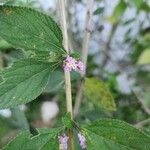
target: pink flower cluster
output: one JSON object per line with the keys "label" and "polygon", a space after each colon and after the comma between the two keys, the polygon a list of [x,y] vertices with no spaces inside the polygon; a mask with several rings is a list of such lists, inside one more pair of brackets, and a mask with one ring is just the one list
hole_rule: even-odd
{"label": "pink flower cluster", "polygon": [[78,136],[78,137],[80,144],[80,146],[83,148],[81,149],[86,149],[86,139],[79,131]]}
{"label": "pink flower cluster", "polygon": [[[64,133],[63,135],[59,136],[58,137],[60,148],[62,150],[67,150],[68,148],[68,141],[69,137]],[[81,133],[80,131],[78,134],[78,136],[79,142],[82,149],[86,149],[86,139]]]}
{"label": "pink flower cluster", "polygon": [[85,66],[84,65],[80,60],[78,61],[72,57],[71,56],[67,56],[65,60],[64,59],[64,64],[63,65],[64,71],[69,72],[73,70],[77,71],[78,69],[80,72],[84,72],[85,70]]}
{"label": "pink flower cluster", "polygon": [[67,134],[62,134],[64,135],[58,136],[60,147],[61,150],[67,150],[68,148],[68,141],[69,137],[67,136],[65,135]]}

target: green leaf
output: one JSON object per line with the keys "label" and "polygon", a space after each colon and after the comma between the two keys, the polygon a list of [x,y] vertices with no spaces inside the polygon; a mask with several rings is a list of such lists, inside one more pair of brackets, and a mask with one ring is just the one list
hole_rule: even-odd
{"label": "green leaf", "polygon": [[40,62],[36,60],[29,59],[25,59],[14,63],[15,64],[11,67],[2,71],[0,74],[0,75],[3,79],[3,80],[0,84],[0,108],[8,108],[13,107],[20,104],[23,104],[35,99],[35,98],[41,94],[47,83],[49,78],[49,76],[53,68],[51,63],[46,63]]}
{"label": "green leaf", "polygon": [[60,63],[58,62],[63,62],[63,58],[61,53],[60,52],[46,51],[35,51],[31,53],[30,56],[32,58],[40,61],[47,62],[55,62]]}
{"label": "green leaf", "polygon": [[66,53],[63,48],[62,44],[62,40],[63,40],[61,31],[57,24],[55,23],[51,17],[39,12],[29,8],[14,6],[0,6],[0,22],[1,20],[0,27],[0,36],[17,48],[22,48],[26,50],[30,50],[35,51],[39,50],[40,51],[58,51],[62,53]]}
{"label": "green leaf", "polygon": [[104,7],[100,7],[96,9],[93,13],[93,15],[98,15],[104,12]]}
{"label": "green leaf", "polygon": [[[63,70],[58,70],[58,69],[54,71],[53,71],[49,79],[49,81],[44,91],[45,92],[47,93],[52,92],[56,92],[54,93],[58,92],[58,91],[63,89],[65,81],[64,80],[64,74]],[[81,78],[79,73],[78,73],[74,71],[72,72],[71,73],[71,77],[72,81],[77,80],[79,80]]]}
{"label": "green leaf", "polygon": [[112,15],[107,18],[108,21],[113,24],[117,23],[120,19],[121,17],[124,13],[127,7],[127,5],[125,1],[124,0],[120,0],[118,4],[116,6],[114,10]]}
{"label": "green leaf", "polygon": [[103,81],[99,80],[95,78],[86,78],[85,81],[84,94],[87,98],[89,100],[95,104],[95,105],[105,109],[108,110],[112,111],[116,110],[116,108],[114,100],[108,88]]}
{"label": "green leaf", "polygon": [[71,119],[71,115],[72,114],[68,113],[62,118],[62,121],[65,127],[69,129],[73,128],[73,123]]}
{"label": "green leaf", "polygon": [[79,52],[75,51],[74,52],[70,54],[70,56],[76,59],[80,59],[81,54]]}
{"label": "green leaf", "polygon": [[139,9],[148,13],[150,12],[150,6],[147,1],[143,1],[143,2],[140,7]]}
{"label": "green leaf", "polygon": [[22,150],[23,148],[24,143],[25,143],[30,140],[30,136],[31,136],[29,132],[23,132],[19,134],[11,141],[9,142],[11,143],[7,143],[9,144],[5,146],[2,150],[13,150],[17,149],[18,150]]}
{"label": "green leaf", "polygon": [[12,46],[6,42],[6,41],[1,38],[0,39],[0,51],[3,50],[7,49],[12,48]]}
{"label": "green leaf", "polygon": [[150,49],[145,49],[140,56],[138,62],[138,64],[142,65],[146,64],[150,64]]}
{"label": "green leaf", "polygon": [[45,89],[44,90],[45,93],[54,92],[58,92],[59,89],[63,89],[64,81],[64,75],[63,71],[58,70],[54,70],[56,71],[53,71],[50,77],[47,85]]}
{"label": "green leaf", "polygon": [[97,150],[101,148],[101,150],[128,150],[130,149],[126,147],[113,142],[109,140],[106,140],[98,135],[95,134],[95,133],[88,131],[87,134],[87,150]]}
{"label": "green leaf", "polygon": [[129,2],[133,3],[138,9],[142,4],[143,2],[143,0],[133,0]]}
{"label": "green leaf", "polygon": [[29,130],[29,125],[26,117],[24,112],[22,110],[21,111],[19,107],[15,107],[11,109],[12,114],[13,118],[16,122],[16,123],[19,127],[20,129],[25,130]]}
{"label": "green leaf", "polygon": [[[91,144],[92,144],[94,148],[92,149],[97,150],[95,147],[95,143],[97,146],[99,142],[102,143],[102,139],[104,139],[104,141],[107,141],[107,145],[109,142],[109,146],[113,141],[113,143],[119,145],[117,146],[121,146],[121,150],[123,149],[124,150],[125,148],[133,150],[149,150],[150,144],[150,137],[127,123],[118,120],[112,119],[102,119],[98,121],[97,121],[85,126],[83,129],[85,132],[89,140],[86,142],[88,142],[87,145],[91,146]],[[102,144],[98,145],[100,146]],[[97,147],[99,148],[101,147]]]}
{"label": "green leaf", "polygon": [[33,137],[32,136],[28,131],[25,131],[21,133],[7,145],[2,149],[5,150],[16,150],[14,149],[21,150],[43,150],[49,145],[49,141],[51,143],[53,143],[53,147],[49,147],[49,150],[58,150],[59,148],[57,137],[57,136],[62,129],[60,128],[56,129],[41,129],[39,130],[39,134]]}

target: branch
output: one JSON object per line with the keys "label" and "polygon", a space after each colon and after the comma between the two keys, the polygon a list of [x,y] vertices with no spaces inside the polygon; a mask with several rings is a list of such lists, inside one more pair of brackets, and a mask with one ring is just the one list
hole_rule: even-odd
{"label": "branch", "polygon": [[0,51],[0,68],[1,70],[4,66],[2,53]]}
{"label": "branch", "polygon": [[118,23],[115,24],[114,23],[110,32],[110,34],[108,40],[105,45],[104,50],[104,57],[103,61],[101,65],[103,68],[107,63],[107,62],[109,59],[109,52],[111,48],[111,43],[114,35],[117,29],[118,25]]}
{"label": "branch", "polygon": [[[67,26],[66,19],[65,4],[66,1],[64,0],[58,0],[60,9],[60,21],[62,29],[63,35],[63,44],[65,49],[69,54],[69,46],[68,39]],[[73,119],[72,103],[71,85],[71,80],[70,73],[68,72],[64,72],[65,80],[65,86],[66,98],[67,108],[67,112],[71,113],[71,118]],[[70,150],[74,150],[73,134],[73,130],[70,130],[69,135],[69,142]]]}
{"label": "branch", "polygon": [[[85,66],[85,70],[86,68],[87,63],[88,51],[89,41],[92,30],[91,27],[92,18],[93,8],[94,0],[88,0],[87,5],[86,17],[85,24],[85,29],[83,42],[82,49],[82,60]],[[77,93],[75,102],[74,113],[75,118],[78,115],[81,103],[83,92],[84,85],[84,81],[82,80],[79,84]],[[84,78],[86,74],[86,72],[85,72],[81,74],[82,78]]]}
{"label": "branch", "polygon": [[137,124],[134,125],[135,127],[140,128],[147,124],[150,124],[150,118],[148,119],[147,119],[137,123]]}
{"label": "branch", "polygon": [[140,97],[138,93],[132,88],[132,90],[134,94],[141,104],[142,107],[146,114],[147,113],[149,116],[150,114],[150,109],[145,105],[143,101]]}

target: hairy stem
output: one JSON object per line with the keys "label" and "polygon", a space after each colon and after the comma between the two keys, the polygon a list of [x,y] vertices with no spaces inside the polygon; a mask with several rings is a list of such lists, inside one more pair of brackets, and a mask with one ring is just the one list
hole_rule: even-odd
{"label": "hairy stem", "polygon": [[[66,2],[65,4],[66,1],[64,0],[59,0],[58,3],[59,1],[60,13],[61,25],[63,33],[63,40],[64,38],[63,43],[64,47],[69,54],[69,46],[68,39],[67,28],[66,17],[65,6]],[[72,120],[73,118],[72,103],[71,85],[71,80],[70,73],[68,72],[64,72],[65,80],[65,87],[66,97],[67,109],[67,113],[68,111],[71,115]],[[69,144],[70,150],[74,150],[73,134],[73,130],[70,130],[69,133]]]}
{"label": "hairy stem", "polygon": [[[87,64],[88,51],[89,41],[92,30],[91,27],[93,8],[94,0],[88,0],[87,5],[86,17],[85,24],[85,29],[83,41],[82,50],[82,60],[85,66],[85,69]],[[77,93],[76,98],[74,110],[74,116],[76,117],[78,115],[81,103],[83,92],[84,84],[84,80],[82,80],[79,84]],[[86,72],[85,72],[81,74],[83,79],[85,76]]]}

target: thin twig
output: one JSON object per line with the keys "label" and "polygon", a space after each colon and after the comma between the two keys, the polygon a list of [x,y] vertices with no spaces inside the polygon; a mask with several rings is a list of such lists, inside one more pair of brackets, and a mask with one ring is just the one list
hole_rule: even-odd
{"label": "thin twig", "polygon": [[3,61],[3,57],[1,51],[0,54],[0,68],[1,70],[4,66]]}
{"label": "thin twig", "polygon": [[[82,49],[82,60],[85,66],[86,69],[87,61],[88,53],[89,41],[92,30],[91,27],[93,8],[94,0],[88,0],[87,5],[86,18],[85,25],[85,29],[83,42]],[[74,117],[76,117],[78,115],[81,103],[83,92],[84,84],[84,80],[82,80],[79,84],[77,93],[76,98],[74,110]],[[86,70],[85,72],[81,74],[82,78],[84,78],[86,73]]]}
{"label": "thin twig", "polygon": [[111,28],[110,34],[108,40],[105,45],[104,48],[104,54],[103,63],[102,61],[101,65],[103,68],[107,63],[107,62],[109,59],[109,52],[111,49],[111,47],[110,46],[113,38],[118,26],[118,23],[116,23],[112,25],[112,30]]}
{"label": "thin twig", "polygon": [[137,124],[134,125],[135,127],[140,128],[147,124],[150,124],[150,118],[147,119],[142,121],[137,123]]}
{"label": "thin twig", "polygon": [[[65,6],[66,3],[65,2],[67,1],[63,0],[59,0],[58,3],[59,1],[60,13],[60,19],[61,19],[60,21],[63,33],[63,44],[65,49],[69,54],[69,50],[68,35],[67,30],[66,15],[65,8],[66,4]],[[67,108],[67,112],[71,113],[71,118],[73,119],[72,103],[71,85],[71,80],[70,73],[68,72],[64,72],[65,80],[65,86],[66,98]],[[70,130],[69,135],[69,144],[70,150],[74,150],[73,134],[73,130]]]}
{"label": "thin twig", "polygon": [[137,99],[137,101],[138,99],[142,107],[146,114],[147,113],[149,116],[150,114],[150,109],[146,106],[141,98],[141,97],[132,87],[132,90]]}

